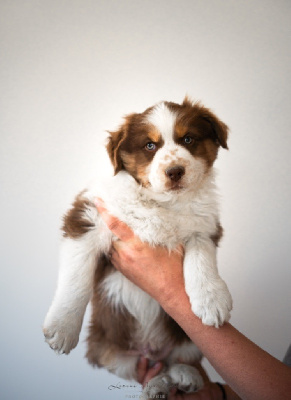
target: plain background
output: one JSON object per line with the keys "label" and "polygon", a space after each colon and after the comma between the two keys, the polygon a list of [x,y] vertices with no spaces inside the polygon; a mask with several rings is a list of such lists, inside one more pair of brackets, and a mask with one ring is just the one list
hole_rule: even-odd
{"label": "plain background", "polygon": [[[290,201],[290,170],[291,128],[290,95],[291,3],[287,0],[263,0],[253,1],[231,0],[154,1],[42,0],[0,0],[1,51],[1,118],[0,122],[1,236],[1,305],[0,358],[1,368],[0,397],[5,400],[98,399],[125,399],[140,392],[136,389],[109,390],[108,386],[121,380],[106,372],[92,369],[84,359],[86,328],[83,328],[80,344],[69,356],[56,356],[43,341],[41,325],[53,295],[57,275],[61,217],[78,191],[82,189],[93,173],[101,174],[108,164],[104,150],[106,131],[117,127],[125,113],[142,111],[160,100],[181,101],[186,93],[214,110],[230,127],[229,151],[221,150],[216,164],[221,198],[221,217],[225,235],[219,253],[219,270],[228,284],[234,299],[232,323],[247,336],[277,358],[282,359],[291,339]],[[219,379],[209,365],[205,363],[213,379]]]}

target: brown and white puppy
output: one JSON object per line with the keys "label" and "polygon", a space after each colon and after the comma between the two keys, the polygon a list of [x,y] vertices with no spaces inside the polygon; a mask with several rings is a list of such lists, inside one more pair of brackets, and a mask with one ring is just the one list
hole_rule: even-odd
{"label": "brown and white puppy", "polygon": [[193,103],[186,98],[182,104],[163,102],[140,113],[127,116],[119,130],[110,133],[107,149],[114,168],[115,175],[103,182],[88,188],[78,195],[71,209],[64,218],[64,235],[61,250],[59,279],[55,296],[44,323],[44,334],[49,345],[58,353],[69,353],[77,344],[87,303],[92,300],[92,315],[88,343],[87,358],[92,365],[103,367],[125,379],[136,379],[136,366],[139,356],[143,355],[152,360],[164,360],[166,367],[164,371],[150,382],[143,394],[144,398],[151,398],[158,393],[167,393],[171,385],[177,385],[181,390],[194,391],[202,387],[202,379],[196,368],[177,362],[193,363],[201,358],[200,352],[183,331],[163,310],[157,302],[113,268],[108,257],[113,237],[96,210],[94,200],[97,196],[103,198],[109,211],[127,224],[141,239],[153,246],[163,245],[172,251],[181,242],[185,248],[184,267],[185,288],[190,300],[193,312],[202,319],[203,323],[217,327],[229,319],[232,302],[227,286],[218,274],[216,262],[216,248],[222,233],[219,219],[213,168],[219,147],[227,148],[228,127],[208,109],[197,103]]}

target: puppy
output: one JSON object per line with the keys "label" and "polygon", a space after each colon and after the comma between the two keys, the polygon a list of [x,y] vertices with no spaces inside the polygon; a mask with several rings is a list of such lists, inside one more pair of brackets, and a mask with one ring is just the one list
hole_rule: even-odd
{"label": "puppy", "polygon": [[175,385],[181,390],[192,392],[203,387],[203,381],[197,369],[189,365],[201,360],[201,353],[177,324],[167,315],[156,301],[132,283],[111,265],[109,256],[113,235],[101,218],[94,204],[94,200],[97,196],[103,199],[109,211],[130,227],[142,240],[153,246],[163,246],[172,251],[179,243],[185,246],[184,269],[185,288],[190,300],[193,312],[207,325],[219,326],[229,319],[232,303],[228,288],[218,273],[216,262],[216,248],[222,235],[222,230],[219,220],[215,180],[213,165],[220,147],[227,148],[228,127],[208,109],[185,98],[182,104],[162,102],[141,113],[128,115],[119,129],[110,133],[107,150],[114,168],[114,176],[81,192],[64,218],[58,283],[54,299],[45,319],[43,329],[46,341],[57,353],[68,353],[77,345],[87,302],[92,301],[92,316],[89,330],[87,358],[93,366],[104,367],[124,379],[137,379],[136,368],[138,358],[143,355],[153,361],[163,360],[165,365],[164,371],[150,381],[143,393],[143,399],[152,398],[160,393],[167,394],[171,385]]}

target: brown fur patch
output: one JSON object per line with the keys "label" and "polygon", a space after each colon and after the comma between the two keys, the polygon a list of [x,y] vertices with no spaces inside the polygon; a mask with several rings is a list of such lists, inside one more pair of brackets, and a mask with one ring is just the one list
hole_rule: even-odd
{"label": "brown fur patch", "polygon": [[[218,148],[220,146],[227,148],[226,140],[227,142],[228,129],[226,125],[222,122],[208,109],[198,103],[191,103],[189,99],[186,97],[181,106],[174,103],[166,103],[169,108],[177,113],[177,120],[175,128],[175,134],[174,138],[177,143],[185,147],[193,156],[204,159],[208,167],[212,166],[217,156]],[[192,143],[186,144],[183,139],[187,136],[192,137]]]}
{"label": "brown fur patch", "polygon": [[182,138],[186,135],[188,131],[188,127],[185,125],[177,123],[175,129],[176,137],[178,138]]}
{"label": "brown fur patch", "polygon": [[213,241],[216,246],[218,246],[221,239],[223,235],[223,229],[221,225],[219,224],[221,223],[217,223],[217,228],[216,233],[211,236],[211,240]]}
{"label": "brown fur patch", "polygon": [[[154,127],[145,121],[145,114],[147,112],[140,114],[133,114],[126,119],[126,126],[122,128],[125,133],[119,143],[116,147],[117,157],[120,161],[120,165],[130,173],[137,181],[147,187],[148,182],[146,178],[146,168],[151,162],[157,150],[164,144],[159,131]],[[146,149],[146,145],[150,142],[155,142],[156,148],[153,152]]]}
{"label": "brown fur patch", "polygon": [[193,103],[186,97],[181,105],[175,103],[167,102],[165,103],[170,109],[178,114],[177,122],[175,132],[177,140],[178,139],[185,135],[189,135],[193,137],[197,140],[201,140],[209,138],[219,147],[227,148],[228,127],[209,109],[203,106],[199,103]]}
{"label": "brown fur patch", "polygon": [[149,182],[148,181],[147,167],[150,163],[152,159],[153,158],[148,158],[146,157],[142,160],[140,155],[139,152],[135,153],[126,153],[125,151],[121,151],[120,155],[121,155],[125,169],[135,178],[137,182],[141,184],[145,187],[147,187]]}
{"label": "brown fur patch", "polygon": [[[144,343],[138,343],[138,323],[132,315],[124,308],[117,308],[107,300],[106,296],[102,290],[102,284],[104,280],[114,269],[107,257],[103,256],[100,260],[97,267],[94,280],[94,292],[92,300],[92,313],[89,334],[87,339],[88,349],[86,356],[90,364],[94,365],[107,367],[114,364],[115,358],[121,355],[126,355],[126,351],[141,349]],[[158,320],[163,330],[166,334],[167,339],[163,345],[171,344],[178,345],[190,340],[177,323],[160,308],[160,316]],[[163,349],[155,349],[158,351]]]}
{"label": "brown fur patch", "polygon": [[125,117],[125,121],[120,127],[117,131],[113,131],[107,132],[111,135],[108,139],[107,147],[107,151],[114,168],[114,173],[116,174],[121,170],[124,168],[120,154],[119,150],[122,143],[126,138],[128,134],[129,125],[136,114],[130,114]]}
{"label": "brown fur patch", "polygon": [[[142,113],[138,114],[132,114],[126,117],[123,125],[116,132],[110,132],[110,136],[107,147],[108,152],[116,173],[122,169],[126,169],[137,181],[145,186],[148,184],[146,169],[151,162],[155,153],[163,144],[163,140],[159,131],[147,121],[147,117],[154,108],[150,107]],[[177,120],[173,139],[179,144],[187,148],[194,157],[200,157],[206,161],[206,165],[210,168],[216,159],[219,146],[227,148],[228,127],[220,120],[215,115],[212,111],[198,103],[193,103],[186,97],[182,104],[168,102],[164,102],[169,109],[177,114]],[[156,150],[152,151],[148,151],[145,147],[148,142],[152,142],[156,144]],[[191,136],[193,140],[192,144],[187,144],[182,140],[186,136]]]}
{"label": "brown fur patch", "polygon": [[154,128],[150,128],[148,134],[149,141],[151,141],[155,143],[159,143],[161,140],[161,135],[159,131],[156,128],[152,127]]}
{"label": "brown fur patch", "polygon": [[112,303],[110,304],[102,290],[102,284],[106,276],[115,269],[104,255],[99,261],[96,271],[94,281],[94,294],[91,302],[92,306],[92,313],[88,339],[87,337],[88,350],[86,355],[90,364],[101,366],[105,366],[109,365],[116,355],[128,350],[130,350],[130,345],[132,342],[132,335],[135,330],[135,320],[126,309],[117,310]]}
{"label": "brown fur patch", "polygon": [[217,156],[218,150],[217,145],[216,147],[213,141],[209,139],[205,139],[204,141],[198,142],[192,151],[192,154],[196,156],[197,158],[201,158],[206,161],[207,166],[210,167],[212,166]]}
{"label": "brown fur patch", "polygon": [[89,219],[86,213],[86,210],[91,207],[95,207],[93,203],[83,197],[81,192],[76,198],[71,208],[63,218],[63,224],[62,228],[64,237],[69,237],[75,239],[83,235],[89,231],[94,227],[94,222]]}

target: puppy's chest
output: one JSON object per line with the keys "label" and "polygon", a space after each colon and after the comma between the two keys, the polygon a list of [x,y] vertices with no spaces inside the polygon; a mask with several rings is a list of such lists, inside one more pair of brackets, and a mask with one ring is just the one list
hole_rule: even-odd
{"label": "puppy's chest", "polygon": [[132,229],[141,239],[154,245],[163,245],[172,248],[176,246],[180,243],[185,243],[189,238],[197,233],[206,233],[211,235],[215,229],[216,224],[215,219],[211,213],[207,213],[201,214],[199,209],[195,210],[195,207],[188,205],[178,208],[167,208],[155,206],[151,206],[147,204],[135,204],[133,205],[127,204],[126,206],[120,205],[119,210],[115,212],[119,218],[132,228]]}

